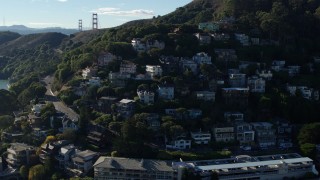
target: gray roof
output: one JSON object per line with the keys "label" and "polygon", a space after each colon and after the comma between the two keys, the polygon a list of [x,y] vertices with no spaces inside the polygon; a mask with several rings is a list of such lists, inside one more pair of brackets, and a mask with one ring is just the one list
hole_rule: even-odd
{"label": "gray roof", "polygon": [[126,169],[144,171],[163,171],[170,172],[174,171],[172,168],[172,162],[156,160],[144,159],[132,159],[128,158],[110,157],[101,156],[96,162],[95,161],[94,167],[100,168],[98,167],[113,169]]}

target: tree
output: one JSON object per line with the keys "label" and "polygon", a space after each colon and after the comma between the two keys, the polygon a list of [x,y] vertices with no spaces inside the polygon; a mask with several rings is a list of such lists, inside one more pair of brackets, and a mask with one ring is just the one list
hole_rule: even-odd
{"label": "tree", "polygon": [[302,144],[300,147],[300,149],[304,156],[309,156],[307,157],[315,158],[316,156],[316,145],[314,144],[308,143],[304,143],[306,144]]}
{"label": "tree", "polygon": [[8,115],[3,115],[5,116],[0,116],[0,129],[4,129],[7,128],[13,124],[14,120],[14,119],[13,117]]}
{"label": "tree", "polygon": [[20,176],[24,179],[27,179],[28,178],[28,174],[29,170],[24,164],[22,167],[21,165],[19,172]]}
{"label": "tree", "polygon": [[39,180],[46,179],[45,176],[46,174],[44,166],[40,164],[34,166],[32,166],[29,171],[29,174],[28,179],[31,180]]}

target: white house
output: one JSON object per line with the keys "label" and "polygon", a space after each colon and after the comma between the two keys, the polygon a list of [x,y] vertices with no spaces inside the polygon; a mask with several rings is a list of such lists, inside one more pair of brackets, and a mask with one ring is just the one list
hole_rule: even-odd
{"label": "white house", "polygon": [[147,50],[146,45],[144,42],[142,42],[140,38],[134,38],[131,42],[132,45],[135,50],[139,52],[145,52]]}
{"label": "white house", "polygon": [[92,77],[96,76],[97,70],[96,68],[88,67],[82,70],[82,75],[83,79],[88,79]]}
{"label": "white house", "polygon": [[211,136],[210,132],[202,132],[201,130],[197,132],[191,132],[191,136],[195,143],[198,144],[208,144],[211,140]]}
{"label": "white house", "polygon": [[157,65],[146,65],[146,73],[149,77],[153,79],[155,76],[159,76],[158,77],[162,76],[163,71],[161,66]]}
{"label": "white house", "polygon": [[191,140],[187,138],[184,136],[180,136],[176,138],[167,144],[166,143],[166,148],[171,149],[179,150],[190,149],[191,147]]}
{"label": "white house", "polygon": [[247,83],[249,87],[250,91],[250,92],[257,93],[264,93],[265,91],[265,87],[266,83],[264,79],[260,78],[257,76],[251,76],[253,77],[248,77]]}
{"label": "white house", "polygon": [[141,90],[143,91],[137,91],[138,96],[141,102],[145,103],[146,104],[153,104],[154,102],[155,93],[151,91],[147,91]]}

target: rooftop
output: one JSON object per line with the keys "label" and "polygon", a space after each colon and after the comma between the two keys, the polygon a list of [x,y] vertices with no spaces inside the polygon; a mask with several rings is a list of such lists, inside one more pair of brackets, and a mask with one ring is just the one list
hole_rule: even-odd
{"label": "rooftop", "polygon": [[136,159],[126,158],[112,157],[108,157],[102,156],[95,162],[94,167],[110,168],[115,169],[126,169],[144,171],[174,171],[171,166],[171,162],[165,161],[156,160],[144,159]]}

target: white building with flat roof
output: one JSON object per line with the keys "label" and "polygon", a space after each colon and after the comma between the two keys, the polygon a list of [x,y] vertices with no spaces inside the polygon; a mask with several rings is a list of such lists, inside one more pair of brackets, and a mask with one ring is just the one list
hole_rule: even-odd
{"label": "white building with flat roof", "polygon": [[226,179],[231,180],[253,179],[262,180],[281,180],[285,178],[303,178],[306,173],[312,172],[318,174],[314,166],[313,160],[307,157],[302,157],[301,155],[294,153],[290,154],[282,154],[262,156],[253,156],[243,155],[232,157],[227,159],[207,160],[194,161],[184,162],[182,161],[173,163],[173,169],[177,170],[178,174],[178,180],[182,179],[183,168],[194,170],[193,171],[195,174],[200,175],[201,179],[210,179],[213,173],[217,174],[219,179],[222,180]]}

